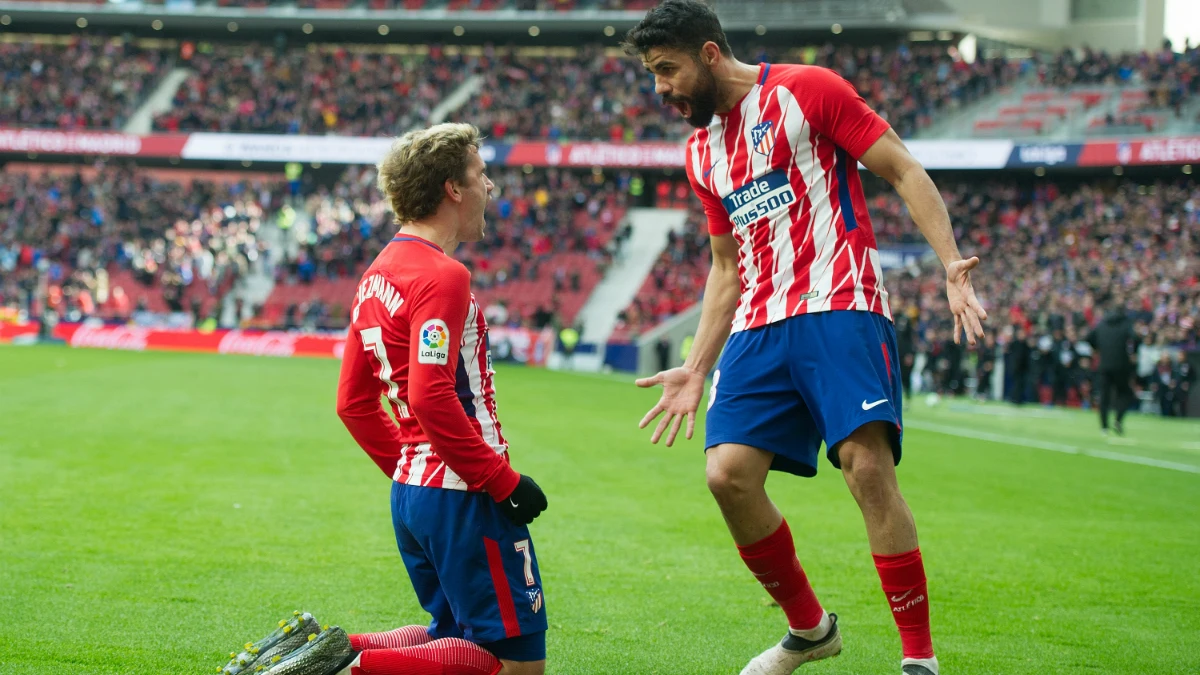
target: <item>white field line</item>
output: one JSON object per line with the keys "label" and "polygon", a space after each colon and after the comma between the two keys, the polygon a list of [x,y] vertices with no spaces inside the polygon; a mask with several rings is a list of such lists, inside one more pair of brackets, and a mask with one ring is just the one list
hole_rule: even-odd
{"label": "white field line", "polygon": [[913,420],[905,423],[904,427],[968,438],[1017,445],[1025,447],[1093,457],[1196,474],[1200,474],[1200,467],[1187,464],[1166,461],[1139,456],[1046,441],[980,431],[968,428]]}

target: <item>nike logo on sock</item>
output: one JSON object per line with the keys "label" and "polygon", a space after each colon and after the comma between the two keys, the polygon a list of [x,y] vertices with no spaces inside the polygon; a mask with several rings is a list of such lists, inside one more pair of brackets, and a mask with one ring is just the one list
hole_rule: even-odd
{"label": "nike logo on sock", "polygon": [[885,398],[871,403],[868,403],[865,399],[861,404],[864,411],[870,410],[875,407],[882,404],[887,402],[888,399]]}
{"label": "nike logo on sock", "polygon": [[900,602],[906,599],[915,589],[911,589],[902,595],[898,596],[891,596],[890,599],[893,602]]}

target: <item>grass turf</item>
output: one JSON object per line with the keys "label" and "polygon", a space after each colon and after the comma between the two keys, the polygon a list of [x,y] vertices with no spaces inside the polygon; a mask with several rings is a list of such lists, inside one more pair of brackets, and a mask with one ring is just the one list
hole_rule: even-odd
{"label": "grass turf", "polygon": [[[395,550],[388,509],[388,482],[345,433],[333,412],[337,365],[334,361],[9,347],[0,348],[0,547],[0,673],[138,674],[216,672],[230,650],[266,633],[295,607],[355,632],[424,621]],[[901,482],[918,522],[929,576],[936,647],[945,673],[1186,673],[1200,671],[1200,474],[1050,449],[1108,453],[1200,468],[1200,424],[1132,416],[1128,438],[1105,444],[1090,414],[948,402],[929,408],[919,401],[909,409]],[[635,424],[657,395],[637,390],[625,379],[502,367],[498,375],[500,412],[518,469],[535,476],[549,495],[551,508],[533,527],[548,601],[550,673],[733,673],[782,634],[784,619],[742,566],[705,487],[700,440],[669,448],[651,446]],[[861,519],[839,475],[826,463],[815,480],[774,475],[767,486],[792,526],[802,560],[825,606],[840,614],[847,646],[841,658],[804,667],[814,673],[898,673],[899,642],[869,556]]]}

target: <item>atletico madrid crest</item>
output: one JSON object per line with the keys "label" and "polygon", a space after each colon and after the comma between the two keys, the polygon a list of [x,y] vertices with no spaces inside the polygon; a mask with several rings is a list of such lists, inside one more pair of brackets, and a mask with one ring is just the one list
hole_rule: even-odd
{"label": "atletico madrid crest", "polygon": [[533,613],[538,613],[541,609],[543,605],[543,601],[541,589],[532,590],[526,591],[531,607]]}
{"label": "atletico madrid crest", "polygon": [[755,151],[763,155],[769,155],[774,145],[775,137],[773,126],[773,121],[769,120],[757,125],[751,129],[751,138]]}

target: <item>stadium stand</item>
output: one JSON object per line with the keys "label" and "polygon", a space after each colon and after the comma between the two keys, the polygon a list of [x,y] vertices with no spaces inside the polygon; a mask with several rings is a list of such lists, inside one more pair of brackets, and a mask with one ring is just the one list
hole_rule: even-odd
{"label": "stadium stand", "polygon": [[154,118],[154,128],[163,131],[221,131],[306,134],[385,135],[398,133],[426,119],[434,106],[476,68],[475,63],[437,48],[395,46],[386,48],[339,45],[278,50],[261,44],[236,45],[200,43],[191,58],[182,62],[195,72],[175,93],[173,109]]}
{"label": "stadium stand", "polygon": [[0,127],[55,127],[60,129],[99,128],[107,129],[120,127],[163,74],[169,62],[168,53],[160,49],[144,48],[122,38],[37,36],[31,40],[0,40],[0,75],[3,90],[0,94]]}
{"label": "stadium stand", "polygon": [[216,310],[217,301],[242,274],[261,261],[263,250],[256,234],[272,203],[278,203],[279,180],[273,176],[182,170],[151,170],[116,164],[81,167],[62,165],[8,164],[0,175],[0,304],[29,305],[40,267],[47,271],[48,305],[68,317],[127,317],[135,310],[191,312],[200,320]]}
{"label": "stadium stand", "polygon": [[[426,120],[435,105],[473,73],[485,76],[481,92],[451,114],[451,120],[472,120],[496,139],[596,139],[627,141],[686,137],[688,128],[672,111],[661,106],[652,81],[635,61],[598,43],[576,47],[539,48],[329,44],[279,48],[258,43],[182,42],[178,50],[140,47],[118,38],[42,38],[4,42],[6,95],[0,100],[0,121],[8,125],[109,128],[124,121],[171,62],[194,72],[176,91],[172,109],[155,117],[155,130],[370,135],[397,133]],[[1045,134],[1076,114],[1092,114],[1087,128],[1095,133],[1157,130],[1169,111],[1178,115],[1199,86],[1197,52],[1110,55],[1091,51],[1078,61],[1065,53],[1036,64],[1038,81],[1048,89],[1027,92],[1019,104],[999,107],[996,115],[976,121],[976,134]],[[888,48],[825,44],[785,50],[750,44],[736,50],[746,60],[817,64],[838,70],[906,138],[926,127],[939,115],[1011,86],[1028,66],[1026,61],[982,58],[968,64],[952,46],[901,42]],[[62,71],[82,81],[101,82],[102,87],[65,86],[54,73]]]}
{"label": "stadium stand", "polygon": [[[513,323],[543,326],[553,322],[572,322],[614,254],[613,236],[626,208],[626,191],[614,181],[594,182],[593,175],[552,170],[527,173],[512,169],[493,172],[496,191],[487,211],[488,235],[482,242],[464,245],[454,254],[473,271],[473,288],[482,306],[503,304]],[[363,270],[394,234],[395,225],[375,185],[375,174],[372,168],[350,168],[332,188],[318,187],[306,200],[306,209],[313,217],[312,231],[296,234],[304,238],[303,245],[278,268],[278,283],[263,309],[264,320],[275,323],[303,310],[302,303],[321,302],[331,307],[331,318],[339,317]]]}
{"label": "stadium stand", "polygon": [[[471,120],[496,138],[643,140],[686,137],[691,131],[675,112],[662,106],[652,81],[639,64],[616,51],[595,45],[577,50],[554,50],[548,53],[500,52],[485,64],[483,93],[453,114],[455,120]],[[954,48],[900,44],[892,49],[826,45],[786,50],[749,45],[735,51],[748,62],[805,63],[833,68],[853,83],[866,100],[884,116],[902,136],[907,137],[929,124],[939,112],[967,104],[1011,82],[1020,72],[1019,62],[983,58],[970,65],[956,57]]]}
{"label": "stadium stand", "polygon": [[[1140,184],[1135,181],[1019,184],[1015,180],[957,181],[938,180],[964,255],[980,255],[990,270],[1004,270],[1005,280],[977,290],[997,325],[1020,325],[1027,329],[1082,331],[1097,319],[1094,308],[1097,299],[1111,292],[1121,293],[1151,339],[1173,345],[1200,345],[1200,188],[1192,181]],[[684,232],[671,242],[625,315],[620,336],[633,337],[695,303],[702,293],[708,269],[707,235],[702,212],[696,206],[691,212]],[[885,276],[895,313],[914,306],[929,324],[921,324],[921,332],[948,333],[950,326],[938,322],[950,316],[945,304],[944,285],[935,265],[911,275],[897,270]],[[917,241],[920,237],[895,193],[868,180],[869,202],[880,246]]]}
{"label": "stadium stand", "polygon": [[1166,49],[1156,52],[1111,54],[1086,48],[1079,57],[1069,50],[1043,60],[1037,65],[1037,78],[1040,88],[1025,92],[1019,103],[999,106],[993,116],[981,116],[974,124],[975,134],[981,136],[1034,136],[1052,133],[1072,119],[1087,119],[1083,131],[1088,134],[1143,134],[1161,131],[1170,117],[1181,117],[1186,104],[1200,92],[1200,49],[1192,48],[1178,54]]}

